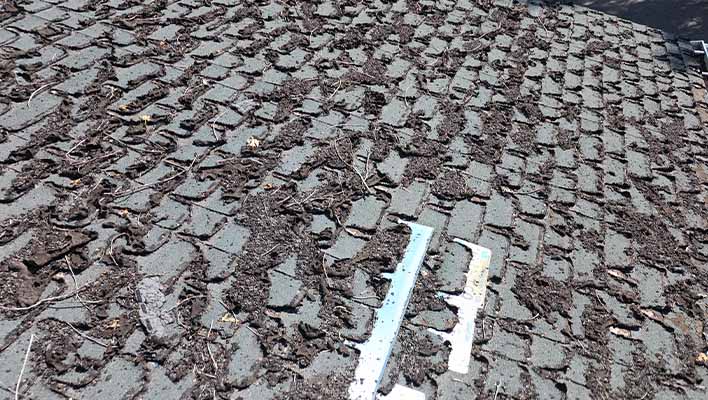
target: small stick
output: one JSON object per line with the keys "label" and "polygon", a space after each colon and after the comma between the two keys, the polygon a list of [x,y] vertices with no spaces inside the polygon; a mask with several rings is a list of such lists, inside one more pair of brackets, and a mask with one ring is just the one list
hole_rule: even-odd
{"label": "small stick", "polygon": [[202,371],[198,370],[195,369],[194,372],[199,375],[205,376],[212,379],[216,379],[216,376],[211,374],[206,373]]}
{"label": "small stick", "polygon": [[88,135],[87,137],[81,140],[73,146],[70,150],[65,153],[65,157],[70,159],[74,159],[70,154],[75,150],[89,138]]}
{"label": "small stick", "polygon": [[279,245],[280,244],[276,244],[270,249],[264,253],[259,256],[259,258],[261,258],[270,253],[274,251]]}
{"label": "small stick", "polygon": [[[312,198],[313,195],[317,193],[317,190],[313,190],[306,198],[296,203],[290,203],[285,206],[288,207],[295,204],[296,204],[303,208],[302,205],[308,202],[309,199]],[[296,195],[291,195],[293,196],[290,196],[286,199],[288,200],[295,196]],[[278,203],[280,204],[284,203],[282,202]]]}
{"label": "small stick", "polygon": [[97,157],[83,161],[82,161],[70,164],[77,167],[77,172],[80,172],[81,168],[85,165],[89,163],[103,160],[114,156],[121,153],[118,149],[116,151]]}
{"label": "small stick", "polygon": [[325,278],[328,285],[329,287],[329,283],[330,281],[327,272],[327,270],[325,262],[325,256],[323,253],[322,263],[322,267]]}
{"label": "small stick", "polygon": [[99,340],[87,335],[80,331],[71,324],[69,322],[65,322],[73,331],[83,338],[101,346],[105,348],[109,348],[110,346],[104,343]]}
{"label": "small stick", "polygon": [[180,169],[184,169],[187,168],[181,165],[176,162],[169,160],[164,160],[163,162],[166,164],[173,166]]}
{"label": "small stick", "polygon": [[199,298],[204,298],[208,296],[204,295],[195,295],[186,298],[180,301],[172,307],[165,311],[165,313],[169,312],[179,307],[183,304],[191,300]]}
{"label": "small stick", "polygon": [[212,319],[207,335],[207,339],[206,346],[210,357],[214,367],[214,372],[215,376],[218,371],[218,365],[210,348],[209,344],[210,334],[213,328],[213,324],[214,322]]}
{"label": "small stick", "polygon": [[35,308],[45,303],[49,302],[60,301],[74,296],[77,291],[85,290],[85,286],[79,287],[79,289],[63,295],[54,296],[39,300],[39,301],[29,306],[23,307],[10,307],[0,306],[0,309],[7,311],[27,311]]}
{"label": "small stick", "polygon": [[365,168],[365,175],[364,173],[365,179],[367,179],[369,178],[369,166],[371,151],[370,147],[367,151],[367,154]]}
{"label": "small stick", "polygon": [[123,236],[125,236],[128,234],[122,233],[112,239],[110,245],[109,250],[109,254],[112,260],[116,266],[119,266],[114,256],[113,247],[114,249],[114,241]]}
{"label": "small stick", "polygon": [[496,387],[494,398],[494,400],[496,400],[499,392],[500,385],[500,381],[498,381]]}
{"label": "small stick", "polygon": [[5,385],[0,385],[0,389],[9,392],[7,393],[16,394],[15,390],[12,389],[12,388],[4,386]]}
{"label": "small stick", "polygon": [[52,85],[54,83],[48,83],[35,90],[30,96],[28,100],[27,105],[29,108],[32,98],[33,100],[33,97],[44,89]]}
{"label": "small stick", "polygon": [[314,29],[309,33],[309,39],[308,41],[310,46],[312,43],[311,44],[312,40],[312,35],[321,28],[318,27]]}
{"label": "small stick", "polygon": [[549,32],[545,25],[539,16],[538,18],[537,16],[537,20],[539,23],[543,28],[546,34],[547,35],[545,35],[548,40],[549,36]]}
{"label": "small stick", "polygon": [[73,281],[75,285],[75,294],[77,299],[87,310],[91,311],[89,307],[86,305],[81,297],[78,292],[79,288],[78,282],[70,262],[68,257],[66,254],[64,257],[70,272],[72,276]]}
{"label": "small stick", "polygon": [[363,296],[359,295],[357,296],[353,296],[352,299],[362,300],[371,299],[378,299],[378,296],[374,295]]}
{"label": "small stick", "polygon": [[140,192],[149,188],[155,186],[171,181],[182,175],[188,171],[192,169],[193,166],[196,161],[196,158],[192,160],[192,161],[189,167],[181,170],[176,174],[170,177],[150,183],[142,185],[135,189],[120,192],[112,193],[117,198],[124,197],[136,193]]}
{"label": "small stick", "polygon": [[224,111],[215,118],[211,123],[211,127],[214,138],[218,141],[219,139],[215,129],[215,125],[219,119],[219,118],[225,114],[225,111]]}
{"label": "small stick", "polygon": [[244,326],[249,330],[255,335],[260,338],[261,336],[260,334],[249,326],[247,325]]}
{"label": "small stick", "polygon": [[339,158],[344,164],[352,169],[358,176],[369,194],[373,193],[372,189],[370,188],[362,174],[359,172],[353,164],[350,164],[345,161],[340,154],[335,140],[333,143],[336,153]]}
{"label": "small stick", "polygon": [[342,83],[342,81],[340,77],[336,90],[335,88],[334,92],[325,100],[328,101],[337,94],[337,93],[341,87]]}
{"label": "small stick", "polygon": [[16,385],[15,392],[15,400],[19,400],[20,396],[20,392],[19,394],[23,374],[30,354],[32,344],[34,340],[34,334],[32,334],[31,333],[29,342],[24,359],[18,378]]}
{"label": "small stick", "polygon": [[540,187],[536,189],[525,192],[519,191],[514,191],[503,187],[502,190],[506,193],[508,193],[518,195],[528,195],[537,193],[545,189],[544,187]]}

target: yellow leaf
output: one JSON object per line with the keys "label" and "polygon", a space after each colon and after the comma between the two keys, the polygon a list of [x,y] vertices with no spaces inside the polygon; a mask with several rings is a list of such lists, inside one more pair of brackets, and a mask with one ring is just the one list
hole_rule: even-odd
{"label": "yellow leaf", "polygon": [[122,111],[128,111],[129,109],[129,105],[126,104],[122,104],[117,107]]}
{"label": "yellow leaf", "polygon": [[252,148],[258,148],[261,142],[260,140],[254,137],[250,137],[247,141],[247,145]]}
{"label": "yellow leaf", "polygon": [[151,115],[141,115],[140,118],[142,121],[146,122],[146,123],[151,121]]}
{"label": "yellow leaf", "polygon": [[71,181],[71,185],[75,186],[79,186],[81,183],[81,179],[79,178],[80,179],[76,179]]}
{"label": "yellow leaf", "polygon": [[114,319],[108,323],[107,328],[112,329],[116,329],[120,327],[120,320],[118,319]]}
{"label": "yellow leaf", "polygon": [[239,323],[240,321],[234,317],[231,313],[225,313],[219,320],[220,322],[229,323]]}
{"label": "yellow leaf", "polygon": [[699,353],[699,354],[696,358],[695,362],[698,364],[703,365],[708,367],[708,354],[704,353]]}

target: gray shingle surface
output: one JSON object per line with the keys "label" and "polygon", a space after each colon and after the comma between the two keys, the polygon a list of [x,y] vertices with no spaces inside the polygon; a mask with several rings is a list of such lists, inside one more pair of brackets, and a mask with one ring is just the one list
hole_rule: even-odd
{"label": "gray shingle surface", "polygon": [[[38,332],[22,390],[33,397],[179,397],[270,398],[277,396],[344,398],[358,357],[344,342],[366,340],[387,285],[380,272],[394,269],[408,238],[395,219],[414,220],[436,229],[385,379],[423,391],[430,399],[507,398],[704,398],[708,369],[695,360],[705,352],[708,241],[707,92],[689,44],[668,34],[579,7],[507,1],[436,1],[259,3],[174,1],[140,5],[119,0],[99,3],[26,1],[0,12],[1,71],[0,94],[0,302],[2,316],[1,385],[13,388],[30,332]],[[445,370],[446,343],[434,342],[424,328],[450,329],[456,311],[437,300],[437,291],[461,292],[470,254],[451,239],[462,238],[493,250],[486,306],[478,318],[469,374],[460,376]],[[138,282],[157,274],[171,317],[169,344],[153,341],[140,325],[134,293]],[[63,235],[78,231],[88,236],[90,243],[60,251]],[[49,248],[55,256],[40,270],[29,269],[24,260]],[[67,297],[26,310],[7,310],[63,293]],[[73,295],[72,271],[85,286],[79,300]],[[104,352],[90,346],[88,336],[111,347]]]}

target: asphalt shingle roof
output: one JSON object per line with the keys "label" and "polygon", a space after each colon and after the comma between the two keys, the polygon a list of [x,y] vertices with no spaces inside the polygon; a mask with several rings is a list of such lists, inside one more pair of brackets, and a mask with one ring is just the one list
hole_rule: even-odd
{"label": "asphalt shingle roof", "polygon": [[[707,396],[708,362],[705,325],[708,321],[708,175],[707,158],[708,94],[692,44],[665,33],[580,7],[493,0],[357,2],[347,1],[31,1],[5,1],[0,8],[0,377],[1,398],[13,398],[16,385],[30,398],[122,398],[343,399],[349,396],[359,354],[351,344],[367,342],[390,285],[386,277],[404,258],[412,230],[398,219],[434,228],[379,390],[387,394],[397,383],[433,399],[505,398],[582,399],[596,398],[695,399]],[[468,265],[477,255],[456,238],[491,250],[484,305],[476,319],[468,373],[447,370],[451,344],[430,330],[452,332],[460,311],[438,295],[464,292]]]}

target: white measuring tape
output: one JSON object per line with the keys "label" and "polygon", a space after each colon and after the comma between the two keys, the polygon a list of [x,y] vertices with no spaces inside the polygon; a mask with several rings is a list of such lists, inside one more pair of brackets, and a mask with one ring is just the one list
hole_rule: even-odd
{"label": "white measuring tape", "polygon": [[458,321],[451,333],[441,332],[430,328],[429,330],[439,335],[445,340],[450,342],[452,347],[448,362],[448,369],[463,374],[468,373],[471,356],[471,351],[474,338],[475,322],[478,311],[483,307],[486,294],[486,287],[491,256],[491,250],[476,245],[457,238],[453,241],[466,247],[472,251],[473,257],[469,265],[465,288],[460,295],[451,295],[440,293],[447,303],[457,308]]}

